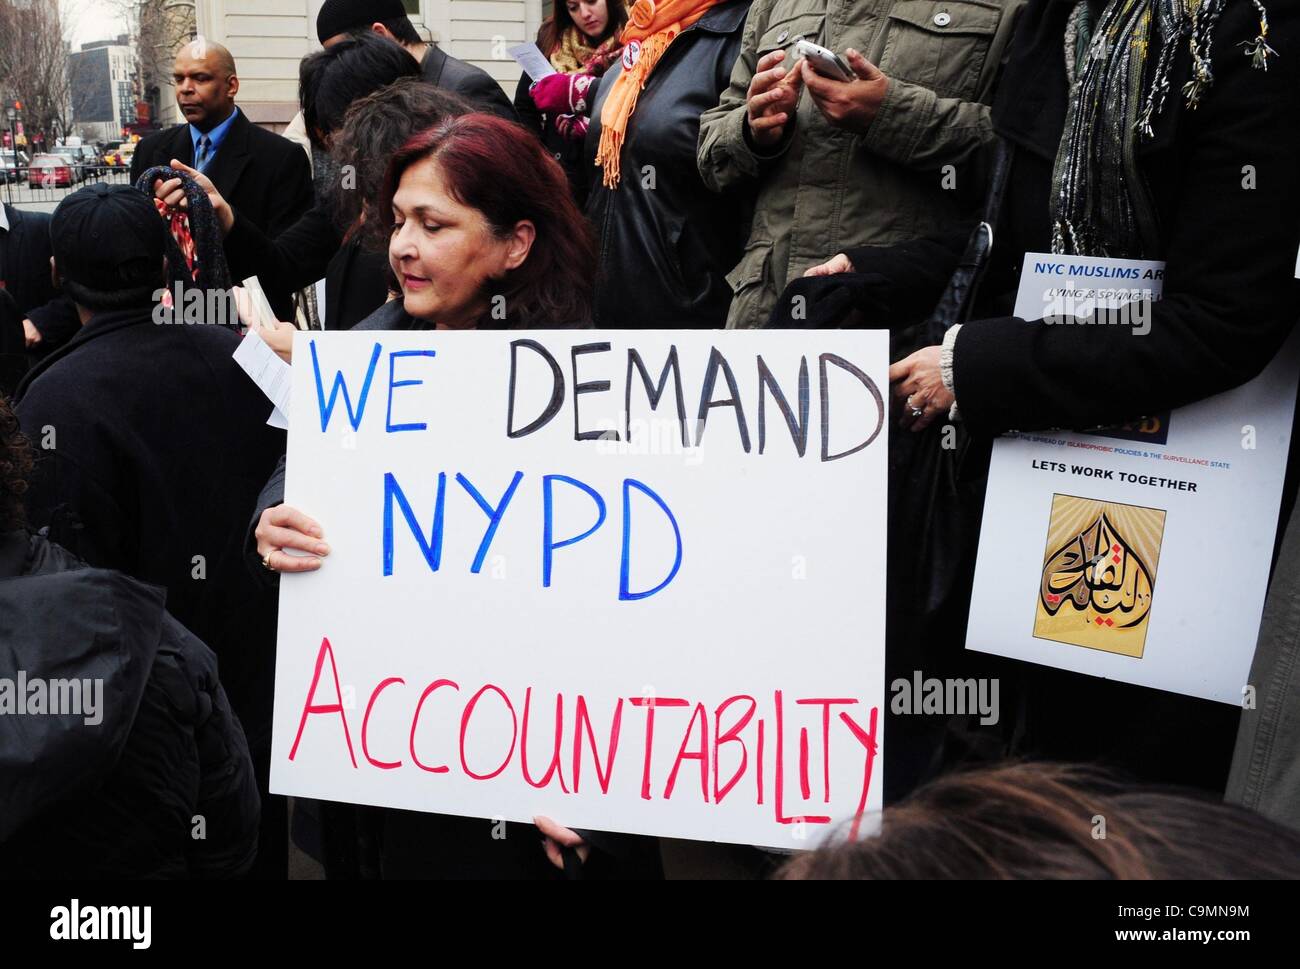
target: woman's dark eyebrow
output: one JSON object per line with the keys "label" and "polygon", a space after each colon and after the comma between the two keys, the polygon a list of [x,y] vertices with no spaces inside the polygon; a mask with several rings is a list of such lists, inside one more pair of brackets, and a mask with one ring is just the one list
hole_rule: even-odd
{"label": "woman's dark eyebrow", "polygon": [[436,208],[426,204],[421,204],[412,207],[410,211],[415,216],[420,217],[427,215],[431,215],[436,218],[442,218],[441,214]]}

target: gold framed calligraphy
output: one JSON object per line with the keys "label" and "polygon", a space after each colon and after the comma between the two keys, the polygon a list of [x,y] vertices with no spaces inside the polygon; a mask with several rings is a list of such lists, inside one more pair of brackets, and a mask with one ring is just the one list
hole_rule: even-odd
{"label": "gold framed calligraphy", "polygon": [[1037,599],[1034,637],[1139,658],[1145,646],[1166,515],[1166,511],[1054,493]]}

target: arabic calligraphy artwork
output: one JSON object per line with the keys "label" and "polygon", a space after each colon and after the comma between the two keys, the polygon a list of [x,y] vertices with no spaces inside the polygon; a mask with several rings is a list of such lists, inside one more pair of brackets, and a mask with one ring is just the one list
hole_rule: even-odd
{"label": "arabic calligraphy artwork", "polygon": [[1145,646],[1166,512],[1162,510],[1055,494],[1037,600],[1034,637],[1140,658]]}

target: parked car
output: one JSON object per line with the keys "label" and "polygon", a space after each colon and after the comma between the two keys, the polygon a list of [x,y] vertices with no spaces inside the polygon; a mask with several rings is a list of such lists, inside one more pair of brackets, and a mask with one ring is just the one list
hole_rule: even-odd
{"label": "parked car", "polygon": [[65,154],[57,153],[37,154],[31,161],[28,180],[32,187],[49,188],[71,187],[76,179],[72,162]]}
{"label": "parked car", "polygon": [[102,174],[99,151],[93,146],[83,145],[79,149],[83,180],[98,176]]}
{"label": "parked car", "polygon": [[74,181],[81,181],[86,178],[86,174],[81,146],[56,146],[51,152],[56,155],[65,159],[71,170]]}
{"label": "parked car", "polygon": [[29,161],[27,154],[20,150],[16,152],[12,149],[0,149],[0,175],[4,181],[18,183],[25,179]]}

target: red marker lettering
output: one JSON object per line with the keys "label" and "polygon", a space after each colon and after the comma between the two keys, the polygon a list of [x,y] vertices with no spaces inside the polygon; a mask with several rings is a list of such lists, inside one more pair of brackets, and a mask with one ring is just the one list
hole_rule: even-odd
{"label": "red marker lettering", "polygon": [[823,705],[822,725],[824,780],[824,803],[830,803],[830,746],[829,742],[831,706],[835,704],[853,705],[859,701],[852,698],[808,698],[795,701],[801,705]]}
{"label": "red marker lettering", "polygon": [[[689,722],[665,788],[664,796],[665,800],[670,799],[682,761],[689,759],[697,759],[700,763],[700,780],[703,799],[706,804],[709,800],[708,789],[708,737],[707,716],[703,703],[698,703]],[[687,753],[686,746],[690,739],[697,717],[699,722],[699,745],[695,752]]]}
{"label": "red marker lettering", "polygon": [[[514,708],[505,692],[495,685],[487,684],[475,694],[467,705],[461,719],[459,748],[461,763],[466,775],[478,780],[490,779],[502,773],[508,765],[512,756],[518,736],[518,720]],[[510,712],[512,719],[512,733],[510,747],[500,766],[495,770],[486,774],[478,774],[471,770],[467,764],[465,752],[465,739],[469,721],[479,699],[489,690],[494,691],[502,698]]]}
{"label": "red marker lettering", "polygon": [[[713,756],[713,794],[715,804],[720,802],[745,773],[748,761],[747,748],[743,739],[739,736],[755,714],[757,703],[753,696],[739,695],[728,698],[715,709],[715,722]],[[725,785],[718,787],[719,749],[724,743],[736,742],[740,744],[742,757],[739,767]],[[740,720],[723,734],[721,726],[721,718],[726,709],[733,703],[743,700],[748,701],[749,707]],[[761,753],[760,751],[759,802],[761,805]]]}
{"label": "red marker lettering", "polygon": [[844,712],[838,714],[866,750],[863,784],[859,803],[850,832],[850,840],[857,840],[862,816],[866,806],[877,748],[877,730],[878,708],[872,707],[869,716],[869,729],[865,731]]}
{"label": "red marker lettering", "polygon": [[655,711],[656,707],[682,707],[690,705],[687,700],[676,698],[634,697],[629,699],[634,706],[643,707],[647,710],[643,771],[641,797],[647,800],[651,800],[650,785],[650,773],[652,753]]}
{"label": "red marker lettering", "polygon": [[609,743],[607,749],[607,770],[602,772],[600,759],[584,696],[578,695],[575,714],[573,769],[574,794],[579,791],[582,750],[582,738],[584,726],[588,740],[591,746],[593,759],[602,794],[607,794],[619,740],[623,702],[623,698],[618,698],[611,726]]}
{"label": "red marker lettering", "polygon": [[526,782],[536,788],[542,788],[548,785],[552,776],[558,773],[560,788],[565,793],[569,793],[560,769],[560,751],[563,729],[563,707],[562,694],[557,694],[556,700],[554,742],[552,759],[544,777],[538,782],[530,777],[527,761],[528,735],[531,695],[531,687],[526,689],[522,731],[520,745],[522,773]]}
{"label": "red marker lettering", "polygon": [[423,704],[428,697],[438,689],[444,686],[449,686],[458,691],[460,687],[455,682],[448,679],[438,679],[429,684],[420,696],[412,721],[409,738],[409,747],[412,759],[417,766],[426,771],[433,773],[446,773],[450,769],[445,765],[430,767],[420,761],[415,750],[415,737]]}
{"label": "red marker lettering", "polygon": [[404,679],[397,677],[390,677],[378,684],[371,694],[363,719],[362,738],[363,754],[371,765],[384,769],[393,769],[401,766],[401,761],[386,762],[377,760],[371,756],[368,747],[368,723],[375,703],[380,693],[393,683],[405,684]]}
{"label": "red marker lettering", "polygon": [[802,800],[810,800],[810,784],[808,772],[808,760],[809,748],[807,727],[800,727],[800,781]]}
{"label": "red marker lettering", "polygon": [[[775,782],[776,791],[774,806],[776,821],[781,824],[790,824],[800,821],[808,823],[830,823],[831,818],[824,816],[812,816],[808,815],[787,817],[783,814],[784,746],[782,691],[778,690],[774,692],[776,728],[776,745]],[[806,749],[806,731],[805,733],[805,751]]]}
{"label": "red marker lettering", "polygon": [[[289,760],[294,760],[309,714],[338,713],[342,721],[345,739],[353,767],[357,766],[348,728],[341,695],[341,690],[334,655],[328,638],[323,638],[318,654],[312,679],[296,736],[289,755]],[[324,659],[328,653],[336,692],[337,703],[318,705],[312,703],[320,677]]]}

